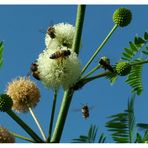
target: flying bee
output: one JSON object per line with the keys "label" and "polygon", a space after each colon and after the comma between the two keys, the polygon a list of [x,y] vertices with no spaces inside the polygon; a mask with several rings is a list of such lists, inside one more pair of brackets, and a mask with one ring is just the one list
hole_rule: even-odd
{"label": "flying bee", "polygon": [[[30,68],[30,72],[35,79],[40,80],[39,76],[38,67],[37,69],[38,66],[35,62],[31,64]],[[29,75],[30,75],[30,74],[29,73]]]}
{"label": "flying bee", "polygon": [[89,107],[86,105],[84,105],[81,109],[82,115],[84,119],[87,119],[89,116]]}
{"label": "flying bee", "polygon": [[70,56],[71,53],[70,50],[59,50],[55,52],[56,53],[51,54],[49,58],[52,59],[57,59],[62,58],[62,59],[67,57]]}
{"label": "flying bee", "polygon": [[111,72],[113,73],[114,71],[113,67],[110,65],[110,60],[106,57],[102,57],[99,62],[102,67],[106,70],[107,69]]}
{"label": "flying bee", "polygon": [[47,34],[53,39],[56,37],[55,32],[55,28],[53,27],[49,27],[47,31]]}
{"label": "flying bee", "polygon": [[83,104],[81,108],[82,109],[77,109],[74,111],[81,111],[83,119],[84,118],[85,119],[89,118],[90,113],[89,115],[90,110],[94,107],[90,107],[86,104]]}

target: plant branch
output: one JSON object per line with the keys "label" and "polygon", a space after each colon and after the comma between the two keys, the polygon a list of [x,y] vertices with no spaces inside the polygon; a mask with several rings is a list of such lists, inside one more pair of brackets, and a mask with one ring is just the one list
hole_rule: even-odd
{"label": "plant branch", "polygon": [[21,119],[11,110],[10,110],[6,112],[8,113],[7,114],[15,121],[17,122],[15,123],[18,123],[31,137],[38,143],[43,143],[42,139],[28,126],[25,122]]}
{"label": "plant branch", "polygon": [[[72,98],[74,91],[72,88],[70,88],[64,92],[64,96],[63,97],[62,102],[58,116],[55,127],[51,140],[51,142],[57,143],[60,142],[61,137],[65,123],[69,108]],[[83,5],[79,5],[77,10],[76,25],[76,31],[74,39],[72,49],[73,47],[73,51],[77,53],[78,54],[79,54],[79,50],[81,39],[82,30],[83,26],[83,22],[85,14],[85,7],[87,6]]]}
{"label": "plant branch", "polygon": [[144,64],[148,63],[148,59],[145,60],[133,62],[130,63],[131,66],[142,64]]}
{"label": "plant branch", "polygon": [[12,135],[17,138],[22,139],[26,141],[28,141],[34,143],[35,143],[35,141],[27,137],[17,134],[18,133],[11,132]]}
{"label": "plant branch", "polygon": [[100,78],[106,76],[112,72],[109,71],[105,71],[107,72],[103,72],[94,76],[87,78],[81,79],[79,80],[84,82],[84,84],[85,84],[98,78]]}
{"label": "plant branch", "polygon": [[51,137],[53,124],[55,111],[56,104],[57,96],[57,90],[54,91],[54,96],[53,101],[52,110],[50,120],[49,131],[48,142],[49,142]]}
{"label": "plant branch", "polygon": [[83,75],[82,79],[86,78],[92,74],[93,73],[100,68],[101,68],[101,65],[98,65],[91,70],[84,76]]}
{"label": "plant branch", "polygon": [[31,114],[40,132],[45,142],[47,140],[42,128],[41,124],[40,124],[38,119],[32,109],[29,107],[30,114]]}
{"label": "plant branch", "polygon": [[109,33],[101,44],[96,50],[95,52],[87,63],[82,70],[81,75],[82,75],[91,63],[97,55],[101,50],[105,44],[111,36],[116,29],[117,29],[118,25],[114,25],[114,27],[112,29]]}
{"label": "plant branch", "polygon": [[73,51],[77,53],[78,55],[79,53],[80,46],[82,33],[84,19],[85,15],[85,10],[86,6],[84,5],[79,5],[77,9],[77,14],[75,26],[76,26],[76,33],[75,34],[73,43],[74,43],[72,47]]}
{"label": "plant branch", "polygon": [[60,111],[58,115],[58,117],[55,127],[52,138],[51,137],[51,141],[52,143],[56,143],[60,142],[60,140],[64,126],[68,111],[72,98],[74,91],[72,89],[68,89],[68,90],[64,92],[64,96],[63,97],[61,106]]}

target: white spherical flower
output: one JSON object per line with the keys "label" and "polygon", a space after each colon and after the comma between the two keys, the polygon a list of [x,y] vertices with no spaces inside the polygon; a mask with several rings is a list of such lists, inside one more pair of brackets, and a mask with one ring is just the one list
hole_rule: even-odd
{"label": "white spherical flower", "polygon": [[[58,47],[60,47],[64,46],[70,48],[72,47],[73,40],[75,31],[75,27],[73,25],[66,23],[61,23],[57,24],[51,27],[49,27],[45,37],[45,44],[47,48],[54,49]],[[55,48],[54,46],[55,44]]]}
{"label": "white spherical flower", "polygon": [[[79,80],[81,69],[81,65],[76,53],[65,47],[61,48],[54,50],[48,49],[44,50],[43,53],[40,54],[38,59],[37,60],[38,69],[39,73],[40,79],[46,87],[50,88],[57,89],[61,86],[66,90],[67,89],[77,82],[78,78]],[[60,53],[64,51],[70,51],[70,55],[63,57],[57,58],[53,58],[52,60],[51,56],[56,53],[57,56],[60,51]]]}

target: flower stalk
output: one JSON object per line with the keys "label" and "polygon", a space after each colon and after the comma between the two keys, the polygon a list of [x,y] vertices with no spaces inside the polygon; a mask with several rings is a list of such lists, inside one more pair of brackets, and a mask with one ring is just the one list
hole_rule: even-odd
{"label": "flower stalk", "polygon": [[69,108],[72,98],[74,91],[72,89],[68,89],[68,90],[64,92],[64,96],[63,97],[61,106],[60,111],[58,115],[58,117],[55,127],[52,138],[51,137],[51,141],[52,143],[56,143],[60,142],[60,140],[64,126],[66,119]]}
{"label": "flower stalk", "polygon": [[98,65],[91,70],[84,76],[83,75],[82,79],[86,78],[92,74],[93,73],[100,68],[101,68],[101,65],[100,64]]}
{"label": "flower stalk", "polygon": [[35,143],[35,141],[29,138],[18,134],[13,132],[11,132],[12,135],[17,138],[30,142]]}
{"label": "flower stalk", "polygon": [[22,119],[21,119],[11,110],[7,111],[7,114],[15,121],[17,122],[15,123],[18,123],[31,137],[36,141],[34,142],[41,143],[44,141],[29,127]]}
{"label": "flower stalk", "polygon": [[47,141],[49,142],[51,137],[53,125],[54,118],[55,112],[56,103],[57,99],[57,90],[54,91],[54,96],[53,101],[52,110],[50,119],[49,130],[49,135]]}
{"label": "flower stalk", "polygon": [[109,33],[101,44],[96,50],[95,52],[89,60],[82,70],[81,75],[82,75],[91,63],[97,55],[101,50],[106,43],[114,32],[117,28],[118,26],[119,25],[115,24],[112,29]]}
{"label": "flower stalk", "polygon": [[77,13],[75,27],[76,25],[76,33],[75,34],[73,43],[74,43],[72,47],[73,51],[77,53],[78,55],[79,53],[80,46],[82,33],[84,19],[85,15],[85,11],[86,7],[85,5],[79,5],[77,9]]}
{"label": "flower stalk", "polygon": [[43,129],[38,119],[32,109],[29,107],[29,109],[30,113],[34,120],[42,136],[45,142],[47,139],[44,132],[43,133]]}

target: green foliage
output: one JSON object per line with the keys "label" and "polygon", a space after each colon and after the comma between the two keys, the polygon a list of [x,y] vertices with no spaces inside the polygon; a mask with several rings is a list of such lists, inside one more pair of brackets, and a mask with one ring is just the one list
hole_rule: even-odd
{"label": "green foliage", "polygon": [[139,134],[141,133],[137,133],[136,139],[135,143],[148,143],[148,130],[146,130],[143,137]]}
{"label": "green foliage", "polygon": [[2,66],[3,62],[3,58],[2,55],[3,57],[3,53],[4,47],[3,42],[0,42],[0,68]]}
{"label": "green foliage", "polygon": [[[124,48],[124,52],[122,54],[122,58],[120,58],[127,61],[131,61],[137,53],[141,51],[143,53],[147,55],[148,55],[148,47],[146,45],[148,41],[148,33],[146,32],[145,31],[143,39],[142,37],[135,36],[137,37],[134,38],[134,42],[129,42],[129,48]],[[141,49],[145,48],[144,49],[144,50]]]}
{"label": "green foliage", "polygon": [[[137,95],[140,95],[141,94],[143,89],[142,82],[142,71],[143,65],[139,64],[140,65],[136,65],[132,66],[132,68],[130,74],[128,75],[126,80],[125,81],[128,85],[132,87],[131,93],[132,92],[133,93],[137,93]],[[135,62],[138,61],[140,61],[140,59],[136,59],[138,60],[135,60]]]}
{"label": "green foliage", "polygon": [[112,132],[112,137],[115,142],[120,143],[132,143],[133,141],[135,125],[134,107],[134,105],[135,96],[134,94],[128,102],[128,106],[127,110],[123,111],[125,112],[120,113],[110,116],[111,120],[106,123],[106,127],[108,127],[108,130]]}
{"label": "green foliage", "polygon": [[118,76],[116,72],[114,73],[110,73],[106,76],[106,80],[107,78],[109,80],[111,85],[113,85],[116,81],[118,77]]}
{"label": "green foliage", "polygon": [[148,130],[148,124],[142,123],[138,123],[137,126],[141,129],[146,130],[144,129]]}
{"label": "green foliage", "polygon": [[[87,135],[80,135],[79,138],[74,139],[72,140],[74,144],[75,143],[95,143],[97,132],[98,130],[95,125],[91,125],[91,127],[90,127]],[[106,139],[106,138],[103,133],[102,133],[99,138],[98,143],[104,143]]]}

